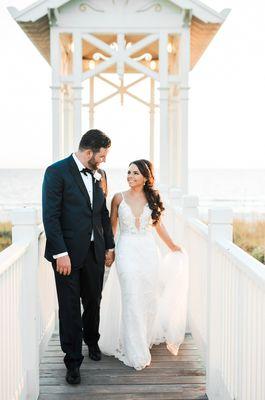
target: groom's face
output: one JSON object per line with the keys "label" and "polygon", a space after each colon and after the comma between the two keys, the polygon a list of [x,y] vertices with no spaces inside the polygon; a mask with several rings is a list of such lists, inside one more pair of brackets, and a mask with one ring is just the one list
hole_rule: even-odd
{"label": "groom's face", "polygon": [[88,151],[88,160],[87,160],[89,168],[95,169],[99,168],[99,167],[102,162],[106,162],[107,155],[109,150],[109,148],[103,148],[102,146],[98,152],[94,152],[91,150]]}

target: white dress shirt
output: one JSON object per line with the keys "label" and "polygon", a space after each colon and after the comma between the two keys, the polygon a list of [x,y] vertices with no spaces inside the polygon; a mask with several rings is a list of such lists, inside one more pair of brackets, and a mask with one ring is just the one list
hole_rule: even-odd
{"label": "white dress shirt", "polygon": [[[88,193],[90,198],[91,206],[92,208],[93,202],[93,188],[92,175],[89,173],[85,174],[80,172],[86,167],[80,162],[80,161],[74,153],[72,155],[76,163],[81,175],[83,181]],[[64,252],[56,255],[53,255],[53,258],[56,259],[63,256],[68,255],[68,252]],[[92,242],[94,239],[94,233],[92,229],[91,240]]]}

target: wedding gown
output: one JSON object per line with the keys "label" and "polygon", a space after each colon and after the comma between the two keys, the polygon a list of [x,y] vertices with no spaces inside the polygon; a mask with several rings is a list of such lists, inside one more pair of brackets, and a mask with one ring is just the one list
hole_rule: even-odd
{"label": "wedding gown", "polygon": [[114,356],[127,365],[139,370],[149,365],[151,361],[150,347],[154,344],[166,342],[168,348],[173,354],[177,354],[179,347],[185,336],[188,283],[188,260],[186,252],[170,252],[163,261],[160,256],[154,235],[151,217],[151,211],[146,203],[138,224],[130,207],[123,198],[118,208],[119,228],[119,237],[116,247],[116,260],[109,272],[102,294],[100,318],[100,335],[99,346],[104,354]]}

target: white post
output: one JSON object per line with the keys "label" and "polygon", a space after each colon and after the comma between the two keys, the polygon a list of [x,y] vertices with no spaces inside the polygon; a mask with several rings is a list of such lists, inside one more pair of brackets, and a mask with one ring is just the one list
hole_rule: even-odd
{"label": "white post", "polygon": [[94,127],[94,77],[91,77],[89,81],[90,96],[89,103],[89,129],[95,128]]}
{"label": "white post", "polygon": [[61,128],[61,92],[60,71],[61,53],[59,39],[59,32],[53,27],[51,27],[50,32],[50,52],[52,71],[52,87],[51,85],[52,93],[52,157],[53,161],[58,160],[61,156],[62,151],[61,144],[62,135]]}
{"label": "white post", "polygon": [[180,47],[179,51],[180,55],[179,61],[180,79],[181,80],[179,90],[179,118],[180,126],[179,124],[180,144],[180,158],[179,162],[181,186],[183,193],[188,193],[188,92],[190,61],[190,26],[191,16],[190,11],[187,10],[185,14],[182,30],[180,37]]}
{"label": "white post", "polygon": [[182,193],[181,189],[177,188],[170,188],[169,193],[170,202],[172,207],[178,207],[182,206]]}
{"label": "white post", "polygon": [[183,195],[182,200],[183,215],[187,217],[198,218],[199,214],[198,210],[199,200],[198,196],[190,195]]}
{"label": "white post", "polygon": [[221,335],[220,316],[216,314],[217,306],[220,301],[218,294],[218,286],[220,286],[220,282],[216,282],[215,275],[215,260],[213,250],[213,244],[215,240],[224,239],[232,241],[233,237],[233,213],[232,209],[226,208],[213,208],[208,211],[208,223],[209,243],[208,260],[207,283],[207,339],[206,370],[206,382],[207,394],[209,394],[211,399],[219,399],[221,400],[219,391],[220,385],[218,384],[220,377],[220,370],[218,373],[218,365],[220,365],[220,341],[222,340]]}
{"label": "white post", "polygon": [[73,87],[73,124],[74,148],[77,149],[79,144],[82,133],[82,67],[83,69],[82,60],[82,41],[81,32],[77,31],[73,33],[74,48],[73,65],[74,84]]}
{"label": "white post", "polygon": [[182,201],[182,195],[181,190],[180,190],[176,188],[171,188],[169,191],[169,202],[170,206],[168,211],[167,209],[167,217],[168,215],[167,225],[170,226],[170,233],[177,243],[180,243],[182,240],[182,225],[180,225],[179,221],[176,217],[176,209],[181,207]]}
{"label": "white post", "polygon": [[178,124],[178,98],[175,92],[175,88],[174,88],[171,95],[170,100],[170,186],[174,188],[180,188],[179,172],[179,165],[180,151],[178,140],[178,132],[177,128]]}
{"label": "white post", "polygon": [[[126,42],[125,41],[125,37],[124,33],[118,33],[117,38],[117,43],[119,52],[121,52],[125,50],[125,46]],[[118,59],[117,66],[117,73],[120,79],[123,79],[124,75],[124,61],[122,57]]]}
{"label": "white post", "polygon": [[160,77],[160,139],[160,186],[162,190],[167,190],[169,185],[169,133],[168,108],[169,89],[168,76],[168,54],[167,50],[168,38],[168,34],[165,32],[160,32],[159,47],[159,55]]}
{"label": "white post", "polygon": [[150,78],[150,161],[153,162],[154,162],[155,154],[155,82],[153,78]]}
{"label": "white post", "polygon": [[71,97],[69,85],[65,85],[64,87],[63,106],[64,107],[63,114],[63,141],[64,149],[63,156],[65,156],[71,151],[73,143],[72,142],[72,120],[71,115],[72,111],[71,102]]}
{"label": "white post", "polygon": [[[182,198],[182,213],[183,215],[182,240],[186,249],[188,254],[191,254],[191,252],[189,244],[189,238],[187,233],[186,224],[186,219],[191,217],[192,218],[198,218],[199,214],[198,205],[199,207],[199,199],[197,196],[189,195],[184,195]],[[188,303],[187,322],[187,326],[186,331],[190,333],[190,321],[191,319],[190,315],[191,313],[189,305],[191,304],[191,294],[189,290],[188,297]],[[189,283],[189,289],[191,285]],[[189,277],[191,278],[191,273]]]}
{"label": "white post", "polygon": [[21,302],[22,311],[21,315],[22,331],[22,348],[23,354],[24,368],[27,374],[27,399],[32,400],[37,400],[39,393],[39,332],[38,287],[38,221],[37,210],[26,208],[13,211],[11,216],[12,222],[12,238],[13,242],[30,242],[29,248],[26,254],[26,267],[23,271],[22,280],[22,290],[23,292]]}

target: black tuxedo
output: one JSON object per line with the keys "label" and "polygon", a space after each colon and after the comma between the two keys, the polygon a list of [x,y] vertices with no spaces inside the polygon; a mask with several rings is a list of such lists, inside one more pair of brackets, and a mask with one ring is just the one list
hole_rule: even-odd
{"label": "black tuxedo", "polygon": [[[103,180],[97,181],[92,176],[93,194],[93,204],[91,204],[90,198],[77,165],[72,155],[48,167],[45,173],[43,185],[43,221],[47,240],[45,252],[45,257],[52,263],[55,275],[59,306],[60,337],[62,349],[66,354],[64,361],[67,367],[78,366],[82,363],[82,336],[87,345],[92,345],[98,342],[99,311],[104,273],[105,250],[114,247],[114,241],[104,192],[106,188],[106,176],[104,171],[100,171]],[[52,256],[68,251],[71,261],[72,269],[70,276],[60,275],[56,270],[56,262]],[[81,297],[84,310],[81,319],[80,298]],[[94,241],[91,242],[92,229],[94,234]]]}
{"label": "black tuxedo", "polygon": [[[104,194],[101,186],[105,186],[103,182],[93,180],[93,203],[92,208],[89,196],[77,166],[72,156],[71,156],[48,167],[45,174],[43,185],[43,219],[47,240],[45,256],[49,261],[53,261],[53,255],[68,251],[74,269],[82,265],[87,254],[93,227],[95,249],[96,257],[99,263],[103,263],[105,250],[114,247],[113,236]],[[106,174],[102,170],[103,180]]]}

